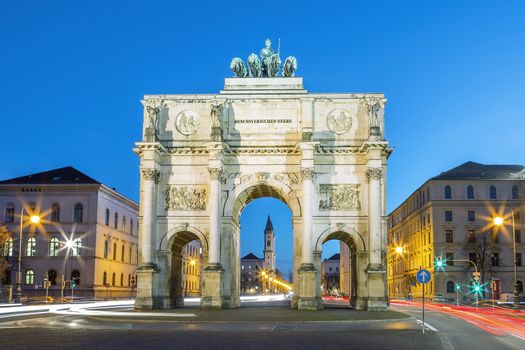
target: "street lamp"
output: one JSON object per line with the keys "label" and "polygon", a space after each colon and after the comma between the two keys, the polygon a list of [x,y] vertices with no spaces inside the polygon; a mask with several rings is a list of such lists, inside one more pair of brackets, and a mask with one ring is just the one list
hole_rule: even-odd
{"label": "street lamp", "polygon": [[[514,292],[513,290],[514,297],[513,308],[518,310],[519,304],[519,291],[517,281],[517,265],[516,246],[516,242],[515,219],[514,221],[515,214],[513,208],[507,204],[503,204],[511,210],[512,220],[512,225],[513,247],[513,252],[514,258],[513,256],[514,266]],[[494,225],[498,226],[502,226],[504,223],[504,218],[500,216],[496,216],[493,220]]]}
{"label": "street lamp", "polygon": [[[17,274],[16,289],[15,298],[17,303],[21,303],[21,297],[22,293],[21,284],[22,278],[21,271],[22,249],[22,245],[23,223],[25,207],[22,206],[20,217],[19,243],[18,262],[18,269]],[[40,221],[40,217],[37,215],[30,215],[30,222],[33,224],[38,224]]]}

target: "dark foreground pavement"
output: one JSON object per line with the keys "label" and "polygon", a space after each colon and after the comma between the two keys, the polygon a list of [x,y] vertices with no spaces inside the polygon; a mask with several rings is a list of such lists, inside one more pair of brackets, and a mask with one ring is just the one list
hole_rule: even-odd
{"label": "dark foreground pavement", "polygon": [[230,332],[223,331],[161,330],[104,330],[44,329],[40,328],[24,329],[1,329],[0,341],[4,349],[149,349],[227,349],[232,350],[251,349],[255,350],[304,349],[423,349],[429,350],[443,349],[442,339],[439,334],[430,332],[424,335],[418,330],[387,330],[333,331],[329,330],[301,331],[294,331],[285,327],[267,331],[250,330],[246,331],[236,331],[233,324]]}

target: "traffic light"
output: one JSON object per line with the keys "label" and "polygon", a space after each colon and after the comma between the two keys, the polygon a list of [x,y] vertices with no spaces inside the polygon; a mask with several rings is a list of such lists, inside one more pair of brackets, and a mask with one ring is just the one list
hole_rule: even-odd
{"label": "traffic light", "polygon": [[436,257],[436,261],[435,263],[436,267],[441,268],[444,266],[444,263],[441,256],[437,256],[439,257]]}
{"label": "traffic light", "polygon": [[455,287],[457,291],[460,291],[461,289],[461,285],[458,283],[456,283],[456,287]]}
{"label": "traffic light", "polygon": [[473,292],[478,293],[480,293],[481,289],[481,287],[478,283],[474,283],[472,286]]}

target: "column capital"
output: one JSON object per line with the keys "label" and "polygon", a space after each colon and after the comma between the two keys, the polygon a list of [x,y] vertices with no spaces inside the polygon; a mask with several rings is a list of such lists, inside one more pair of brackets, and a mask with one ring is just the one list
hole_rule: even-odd
{"label": "column capital", "polygon": [[303,180],[311,180],[313,179],[315,174],[314,169],[315,168],[301,168],[300,172]]}
{"label": "column capital", "polygon": [[146,169],[141,169],[143,179],[148,180],[154,180],[156,184],[157,182],[158,184],[160,177],[160,172],[157,170],[153,168],[144,168]]}
{"label": "column capital", "polygon": [[220,180],[222,176],[223,172],[223,169],[221,168],[212,167],[208,167],[208,171],[212,180]]}
{"label": "column capital", "polygon": [[368,181],[375,180],[381,180],[383,172],[382,168],[368,168],[366,172],[366,175],[368,179]]}

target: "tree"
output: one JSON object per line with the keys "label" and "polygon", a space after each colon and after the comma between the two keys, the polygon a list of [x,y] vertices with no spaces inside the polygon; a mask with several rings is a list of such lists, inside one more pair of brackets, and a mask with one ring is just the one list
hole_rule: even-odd
{"label": "tree", "polygon": [[7,273],[9,273],[9,268],[10,270],[11,265],[8,259],[7,252],[5,248],[8,241],[11,237],[11,235],[6,226],[0,226],[0,285],[5,278]]}
{"label": "tree", "polygon": [[[497,252],[497,248],[495,243],[497,239],[496,233],[488,231],[481,233],[477,233],[474,238],[467,235],[464,246],[464,250],[471,261],[472,260],[476,264],[481,276],[479,283],[483,285],[486,279],[486,273],[492,272],[493,260],[493,254]],[[486,291],[482,290],[484,296]]]}

